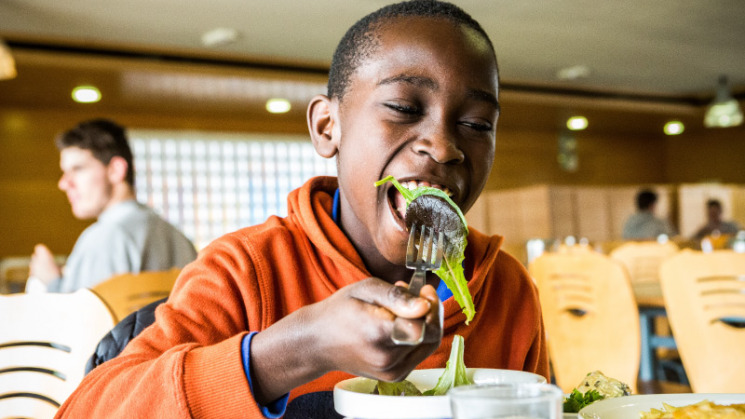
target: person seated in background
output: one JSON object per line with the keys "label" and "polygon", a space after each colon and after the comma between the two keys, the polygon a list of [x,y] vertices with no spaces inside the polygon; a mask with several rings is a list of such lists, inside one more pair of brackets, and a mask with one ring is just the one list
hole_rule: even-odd
{"label": "person seated in background", "polygon": [[75,217],[82,220],[97,219],[78,238],[63,268],[57,265],[49,248],[43,244],[37,244],[32,254],[26,291],[73,292],[81,288],[89,288],[117,274],[133,272],[166,270],[175,267],[183,267],[197,257],[195,247],[181,232],[148,207],[137,202],[135,198],[133,157],[124,128],[112,121],[104,119],[93,119],[79,124],[56,138],[55,143],[60,152],[60,167],[63,172],[57,186],[66,194]]}
{"label": "person seated in background", "polygon": [[724,221],[722,218],[722,205],[720,201],[716,199],[710,199],[706,202],[707,216],[707,221],[695,234],[691,239],[698,241],[709,235],[715,236],[724,235],[728,236],[735,235],[743,228],[739,224],[733,221]]}
{"label": "person seated in background", "polygon": [[[453,4],[431,0],[414,0],[386,6],[356,22],[344,35],[332,59],[327,94],[312,98],[306,114],[312,142],[320,156],[337,159],[338,177],[314,177],[288,195],[288,214],[219,237],[202,250],[198,259],[183,269],[167,301],[156,308],[155,321],[128,344],[122,353],[92,370],[58,411],[57,418],[188,418],[335,417],[332,392],[336,382],[356,376],[399,382],[415,368],[444,368],[456,333],[464,337],[464,361],[469,367],[521,370],[549,376],[546,340],[537,288],[522,264],[500,248],[503,239],[470,229],[462,267],[477,311],[469,325],[457,301],[432,271],[418,296],[406,291],[413,271],[405,267],[408,233],[400,210],[403,197],[390,183],[376,188],[375,182],[389,175],[410,186],[428,186],[451,192],[452,200],[466,213],[483,191],[494,160],[499,84],[496,54],[487,34],[471,16]],[[395,318],[421,319],[426,323],[423,341],[415,345],[399,345],[391,339]]]}
{"label": "person seated in background", "polygon": [[636,198],[636,202],[637,212],[629,217],[624,224],[622,235],[623,239],[628,240],[653,240],[662,235],[672,236],[676,233],[673,227],[666,221],[655,216],[656,204],[658,200],[657,194],[651,190],[645,189],[638,192]]}

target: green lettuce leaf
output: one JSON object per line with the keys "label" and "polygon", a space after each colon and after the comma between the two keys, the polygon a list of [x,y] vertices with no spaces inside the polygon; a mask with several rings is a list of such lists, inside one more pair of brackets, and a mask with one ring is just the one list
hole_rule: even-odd
{"label": "green lettuce leaf", "polygon": [[568,413],[577,413],[586,406],[598,400],[605,399],[597,390],[591,390],[585,393],[580,392],[576,388],[566,398],[563,403],[563,412]]}
{"label": "green lettuce leaf", "polygon": [[[468,325],[475,315],[475,308],[472,297],[468,289],[468,284],[465,278],[462,261],[465,259],[464,251],[468,241],[464,238],[460,247],[455,252],[450,252],[444,257],[443,262],[438,270],[434,271],[437,276],[443,281],[451,292],[466,316],[466,325]],[[419,187],[413,190],[410,190],[404,187],[392,176],[388,176],[374,183],[376,187],[388,182],[392,183],[405,199],[407,207],[413,200],[422,195],[429,194],[442,198],[454,208],[462,222],[466,236],[468,231],[465,217],[459,208],[446,193],[439,189],[430,187]]]}
{"label": "green lettuce leaf", "polygon": [[392,382],[378,381],[375,389],[374,394],[394,396],[421,396],[422,394],[420,390],[410,381],[404,380],[400,382]]}
{"label": "green lettuce leaf", "polygon": [[449,390],[454,387],[474,384],[474,382],[467,377],[467,370],[464,361],[464,341],[463,337],[455,334],[452,345],[449,360],[447,361],[445,370],[438,380],[436,386],[432,389],[424,392],[423,395],[427,396],[432,395],[444,395]]}

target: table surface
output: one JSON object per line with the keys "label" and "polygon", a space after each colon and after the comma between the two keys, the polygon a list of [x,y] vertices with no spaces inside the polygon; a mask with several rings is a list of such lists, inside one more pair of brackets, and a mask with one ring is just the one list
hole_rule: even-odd
{"label": "table surface", "polygon": [[662,394],[685,393],[691,393],[692,391],[691,387],[680,383],[667,381],[651,380],[639,380],[637,383],[637,388],[638,394]]}

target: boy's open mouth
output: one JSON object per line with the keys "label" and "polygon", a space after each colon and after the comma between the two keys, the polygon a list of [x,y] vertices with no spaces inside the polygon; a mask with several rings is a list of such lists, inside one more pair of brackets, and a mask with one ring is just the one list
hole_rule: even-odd
{"label": "boy's open mouth", "polygon": [[[388,187],[388,196],[389,202],[398,222],[402,225],[406,224],[404,223],[406,212],[406,204],[405,199],[395,187]],[[409,190],[413,190],[419,187],[430,187],[439,189],[445,192],[451,198],[453,194],[451,190],[443,185],[435,184],[425,181],[409,180],[411,181],[401,181],[400,184]]]}

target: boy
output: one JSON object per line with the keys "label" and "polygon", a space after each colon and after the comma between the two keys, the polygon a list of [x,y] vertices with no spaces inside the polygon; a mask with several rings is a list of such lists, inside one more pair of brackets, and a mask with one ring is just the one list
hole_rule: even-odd
{"label": "boy", "polygon": [[[480,26],[454,5],[426,0],[390,5],[362,19],[347,32],[335,53],[330,72],[328,96],[314,97],[307,111],[312,141],[320,155],[337,158],[339,178],[314,178],[288,196],[289,215],[224,236],[202,252],[197,261],[186,267],[167,302],[157,309],[156,322],[130,343],[122,355],[93,370],[62,408],[60,417],[278,417],[304,396],[328,393],[338,381],[356,375],[391,381],[403,379],[413,368],[445,367],[454,333],[465,337],[465,363],[470,367],[507,368],[548,374],[548,361],[538,299],[533,283],[519,262],[498,250],[502,239],[470,231],[464,267],[477,312],[469,326],[453,297],[439,303],[437,277],[430,275],[418,298],[404,291],[412,272],[404,267],[407,233],[397,204],[401,196],[390,186],[373,187],[373,183],[389,174],[412,185],[428,185],[447,190],[464,211],[471,207],[484,186],[494,157],[496,123],[499,111],[497,65],[493,47]],[[427,319],[425,341],[417,346],[396,346],[390,338],[395,316]]]}

